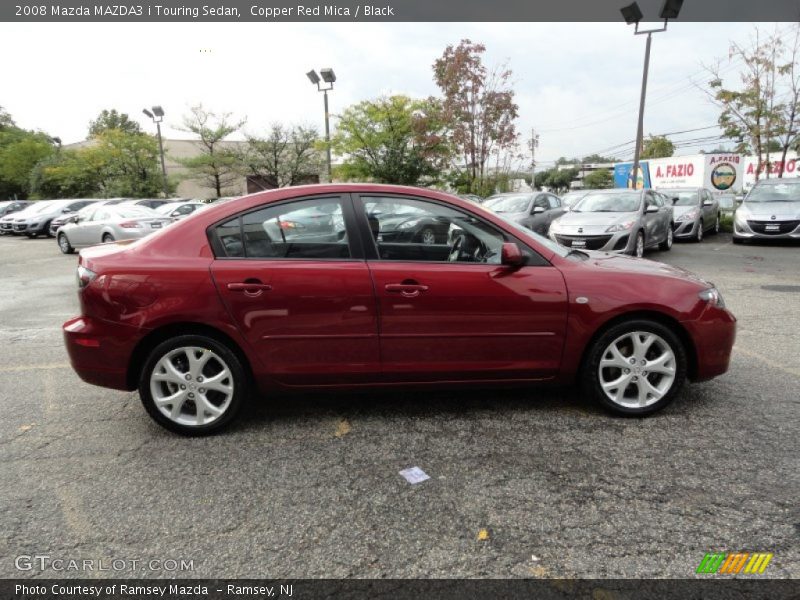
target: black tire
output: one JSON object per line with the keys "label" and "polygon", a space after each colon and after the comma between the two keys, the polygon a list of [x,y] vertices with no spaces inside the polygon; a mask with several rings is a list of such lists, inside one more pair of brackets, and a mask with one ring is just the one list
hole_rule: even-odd
{"label": "black tire", "polygon": [[[163,427],[178,434],[189,436],[202,436],[218,431],[230,423],[238,413],[249,394],[249,382],[239,358],[228,346],[208,336],[192,334],[178,336],[161,343],[151,351],[142,369],[139,380],[139,394],[143,405],[150,417]],[[233,389],[232,397],[224,413],[210,423],[202,425],[185,425],[172,420],[161,412],[154,401],[151,390],[151,377],[156,366],[163,357],[172,351],[185,347],[197,347],[209,350],[218,356],[231,373]]]}
{"label": "black tire", "polygon": [[[643,231],[639,230],[635,237],[635,241],[634,245],[629,254],[636,257],[640,257],[644,255],[645,244],[644,235]],[[639,248],[639,240],[641,237],[641,249],[642,253],[640,256],[637,252],[637,248]]]}
{"label": "black tire", "polygon": [[114,235],[107,233],[102,236],[102,242],[105,243],[109,243],[115,241]]}
{"label": "black tire", "polygon": [[703,239],[704,233],[704,224],[702,220],[699,220],[697,227],[697,231],[693,239],[694,243],[701,243]]}
{"label": "black tire", "polygon": [[57,239],[59,248],[63,254],[73,254],[75,250],[71,245],[67,237],[64,233],[59,234]]}
{"label": "black tire", "polygon": [[[592,344],[587,353],[581,373],[581,383],[583,391],[587,396],[614,414],[631,417],[649,415],[662,409],[672,402],[685,382],[687,370],[687,353],[680,339],[673,330],[660,323],[647,319],[635,319],[616,324],[600,335]],[[673,382],[662,397],[653,403],[643,407],[627,407],[616,403],[603,392],[600,382],[600,362],[610,345],[621,336],[636,331],[655,334],[668,345],[674,356],[675,369]],[[651,383],[662,376],[656,373],[650,373],[647,377]],[[626,390],[622,390],[623,397]]]}
{"label": "black tire", "polygon": [[710,235],[717,235],[720,231],[720,215],[718,214],[716,215],[714,227],[710,230]]}
{"label": "black tire", "polygon": [[55,236],[50,234],[50,229],[51,221],[47,221],[44,226],[42,230],[43,235],[50,238],[54,237]]}
{"label": "black tire", "polygon": [[435,231],[430,227],[425,227],[419,232],[418,237],[419,243],[426,244],[435,244],[437,241]]}
{"label": "black tire", "polygon": [[667,237],[664,241],[659,244],[659,249],[662,251],[667,251],[671,250],[674,241],[673,232],[673,224],[670,222]]}
{"label": "black tire", "polygon": [[740,238],[734,237],[732,239],[733,244],[738,244],[736,245],[743,244],[744,242],[744,240]]}
{"label": "black tire", "polygon": [[36,233],[26,233],[25,235],[30,239],[34,239],[39,235]]}

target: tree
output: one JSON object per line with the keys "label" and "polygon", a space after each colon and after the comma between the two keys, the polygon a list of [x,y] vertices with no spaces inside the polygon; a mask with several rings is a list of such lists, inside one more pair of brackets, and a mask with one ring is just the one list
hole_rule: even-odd
{"label": "tree", "polygon": [[241,161],[246,175],[266,181],[273,187],[291,186],[318,180],[323,164],[322,156],[319,149],[319,134],[316,128],[305,126],[294,126],[288,127],[278,123],[272,125],[268,137],[247,136],[248,145],[242,156]]}
{"label": "tree", "polygon": [[490,69],[486,68],[481,60],[486,46],[464,39],[456,46],[449,45],[433,66],[434,78],[443,95],[443,116],[449,130],[448,136],[461,162],[472,191],[484,188],[484,181],[487,177],[487,164],[491,156],[513,150],[518,137],[514,122],[518,115],[518,107],[514,100],[514,93],[510,86],[512,71],[504,65]]}
{"label": "tree", "polygon": [[787,52],[788,61],[780,65],[778,69],[779,76],[784,80],[787,95],[785,100],[779,108],[781,121],[777,134],[781,152],[781,162],[782,167],[779,172],[778,177],[782,177],[785,169],[787,153],[791,147],[797,149],[800,138],[798,132],[800,117],[800,69],[797,64],[800,51],[800,24],[794,24],[794,37],[792,45]]}
{"label": "tree", "polygon": [[194,178],[203,186],[212,189],[218,197],[224,196],[222,192],[233,186],[241,170],[240,154],[225,145],[224,140],[232,134],[240,130],[245,123],[246,119],[231,122],[231,113],[216,114],[204,109],[201,104],[191,108],[190,114],[185,117],[183,130],[199,137],[197,145],[201,153],[194,157],[175,159],[182,165],[188,169],[190,178]]}
{"label": "tree", "polygon": [[93,138],[105,131],[110,129],[122,131],[131,134],[137,134],[142,133],[139,124],[131,120],[128,115],[124,113],[120,113],[115,109],[103,110],[96,119],[89,122],[89,137]]}
{"label": "tree", "polygon": [[669,157],[673,155],[674,151],[674,144],[665,136],[658,136],[650,135],[649,138],[644,140],[641,155],[641,159],[648,159]]}
{"label": "tree", "polygon": [[339,176],[347,179],[356,178],[366,178],[387,183],[414,185],[423,180],[433,181],[439,178],[441,171],[451,156],[450,148],[444,136],[444,124],[441,119],[441,106],[437,100],[414,100],[404,95],[395,95],[361,102],[349,107],[340,115],[336,133],[331,141],[332,151],[346,158],[339,169]]}
{"label": "tree", "polygon": [[[783,44],[778,34],[763,38],[757,27],[749,46],[732,43],[729,52],[729,61],[741,61],[743,66],[740,72],[741,85],[737,88],[725,86],[722,77],[721,60],[715,65],[706,68],[712,77],[706,93],[721,110],[719,122],[725,136],[737,142],[737,152],[753,151],[759,159],[755,176],[758,181],[768,144],[782,129],[781,123],[784,106],[776,99],[776,82],[782,70],[778,64]],[[767,175],[769,172],[769,157],[767,153],[766,157]]]}
{"label": "tree", "polygon": [[613,176],[607,169],[598,169],[587,174],[583,179],[584,188],[589,189],[603,189],[612,187],[613,181]]}
{"label": "tree", "polygon": [[574,162],[578,162],[585,164],[610,163],[616,162],[616,159],[609,157],[605,157],[596,153],[589,155],[584,157],[579,161],[575,158]]}
{"label": "tree", "polygon": [[13,128],[16,128],[16,125],[11,116],[1,105],[0,107],[0,131],[2,131]]}
{"label": "tree", "polygon": [[30,173],[34,166],[40,161],[52,155],[55,151],[52,139],[44,133],[25,130],[17,127],[10,114],[0,107],[0,199],[11,198],[26,198],[31,194],[30,183]]}
{"label": "tree", "polygon": [[152,197],[161,193],[163,184],[159,163],[158,141],[152,136],[140,133],[128,133],[120,129],[107,129],[98,134],[89,145],[75,150],[61,152],[41,162],[32,170],[30,181],[33,193],[41,197],[108,197],[112,196],[131,197]]}
{"label": "tree", "polygon": [[548,170],[535,173],[535,187],[539,189],[546,187],[553,190],[558,191],[569,189],[573,180],[578,176],[579,170],[574,168],[566,169],[561,169],[555,167]]}

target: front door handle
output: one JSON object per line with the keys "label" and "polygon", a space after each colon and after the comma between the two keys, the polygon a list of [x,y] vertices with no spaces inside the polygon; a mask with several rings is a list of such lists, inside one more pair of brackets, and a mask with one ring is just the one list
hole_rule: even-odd
{"label": "front door handle", "polygon": [[415,283],[400,283],[396,284],[386,284],[385,287],[386,292],[391,293],[400,293],[403,297],[412,298],[418,296],[429,289],[428,286]]}

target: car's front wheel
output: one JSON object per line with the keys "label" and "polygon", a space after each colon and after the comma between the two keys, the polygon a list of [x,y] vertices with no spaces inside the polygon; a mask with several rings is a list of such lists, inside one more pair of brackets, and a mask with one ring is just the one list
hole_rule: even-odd
{"label": "car's front wheel", "polygon": [[659,249],[663,251],[667,251],[671,250],[674,241],[673,226],[671,222],[668,228],[667,235],[665,240],[659,244]]}
{"label": "car's front wheel", "polygon": [[67,238],[66,234],[62,233],[59,234],[57,239],[59,248],[63,254],[70,254],[74,253],[74,249]]}
{"label": "car's front wheel", "polygon": [[674,399],[685,381],[687,366],[686,350],[678,337],[672,330],[658,322],[644,319],[636,319],[613,326],[596,340],[588,352],[582,375],[584,391],[607,409],[617,414],[628,416],[644,416],[662,409]]}
{"label": "car's front wheel", "polygon": [[139,385],[139,394],[145,409],[154,420],[167,429],[185,435],[204,435],[220,429],[231,421],[240,409],[248,393],[248,384],[244,369],[236,354],[219,341],[205,335],[183,335],[163,342],[153,349],[142,370]]}
{"label": "car's front wheel", "polygon": [[644,235],[642,231],[638,231],[636,235],[634,245],[630,253],[632,255],[638,257],[643,257],[645,245],[644,240]]}
{"label": "car's front wheel", "polygon": [[697,229],[694,240],[697,244],[698,243],[702,242],[704,234],[704,224],[702,220],[700,220],[697,224]]}
{"label": "car's front wheel", "polygon": [[436,236],[434,231],[432,228],[426,227],[421,231],[419,235],[419,239],[422,244],[428,245],[432,245],[436,243]]}

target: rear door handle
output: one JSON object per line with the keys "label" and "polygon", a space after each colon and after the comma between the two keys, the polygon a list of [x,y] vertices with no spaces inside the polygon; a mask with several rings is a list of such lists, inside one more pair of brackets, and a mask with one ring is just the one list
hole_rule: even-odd
{"label": "rear door handle", "polygon": [[252,296],[257,296],[263,293],[263,292],[272,290],[272,286],[268,284],[264,284],[260,282],[241,282],[239,283],[228,283],[227,286],[228,290],[233,291],[240,291],[245,293],[245,295]]}
{"label": "rear door handle", "polygon": [[400,284],[386,284],[385,287],[386,292],[393,293],[399,293],[405,297],[411,298],[419,295],[429,289],[427,285],[399,283]]}

